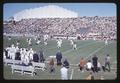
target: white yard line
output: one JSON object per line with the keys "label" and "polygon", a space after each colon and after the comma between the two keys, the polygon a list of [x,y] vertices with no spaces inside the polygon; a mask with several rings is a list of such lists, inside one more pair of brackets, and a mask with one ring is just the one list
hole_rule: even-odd
{"label": "white yard line", "polygon": [[[95,43],[98,43],[96,42],[91,42],[93,43],[88,43],[84,45],[81,45],[76,49],[80,48],[91,45]],[[64,54],[65,54],[73,50],[74,49],[70,49],[68,50],[61,53]],[[50,58],[48,56],[48,58],[46,60]],[[51,56],[53,56],[52,54]]]}
{"label": "white yard line", "polygon": [[[89,58],[91,56],[102,49],[102,48],[106,47],[104,46],[106,45],[102,46],[94,51],[95,52],[90,53],[86,58],[85,56],[85,59]],[[79,64],[70,64],[70,65],[74,66],[72,65],[76,66]],[[109,44],[111,44],[110,42]],[[115,62],[114,61],[114,63],[115,63]]]}
{"label": "white yard line", "polygon": [[73,77],[74,69],[73,68],[71,72],[70,81]]}
{"label": "white yard line", "polygon": [[[91,56],[102,49],[104,46],[102,46],[96,50],[88,55],[89,56],[85,57],[85,59],[89,58]],[[77,66],[79,64],[69,64],[72,65]]]}
{"label": "white yard line", "polygon": [[91,53],[86,57],[84,58],[86,59],[93,55],[94,54],[102,49],[102,48],[106,45],[102,46],[93,52]]}
{"label": "white yard line", "polygon": [[[98,43],[96,42],[91,42],[93,43],[88,43],[84,45],[80,45],[80,46],[76,48],[79,49],[86,46],[92,45],[94,43]],[[72,49],[62,52],[62,54],[65,54],[73,50],[74,49]]]}

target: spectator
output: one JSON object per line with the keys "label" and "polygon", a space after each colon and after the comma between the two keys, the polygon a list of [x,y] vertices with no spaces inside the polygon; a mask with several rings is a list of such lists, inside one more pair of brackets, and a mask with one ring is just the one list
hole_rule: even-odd
{"label": "spectator", "polygon": [[54,63],[54,62],[53,58],[52,58],[49,63],[50,67],[50,73],[55,72]]}
{"label": "spectator", "polygon": [[37,53],[34,53],[33,56],[33,61],[35,62],[39,62],[39,58]]}
{"label": "spectator", "polygon": [[[16,25],[15,25],[12,23],[4,23],[4,33],[9,34],[24,34],[28,35],[29,34],[33,35],[42,34],[42,35],[47,33],[49,35],[55,35],[59,34],[63,35],[76,36],[76,34],[81,34],[80,39],[93,39],[95,36],[96,40],[103,40],[107,39],[107,38],[111,40],[114,39],[115,41],[116,37],[117,28],[116,23],[117,21],[115,16],[111,17],[100,17],[96,16],[94,17],[87,17],[83,18],[85,17],[71,18],[59,18],[55,19],[57,18],[50,19],[46,18],[37,19],[33,18],[35,19],[24,19],[17,22],[16,21]],[[85,30],[80,30],[81,28]]]}
{"label": "spectator", "polygon": [[94,72],[98,72],[98,67],[97,69],[98,62],[98,58],[95,54],[92,59],[93,62]]}
{"label": "spectator", "polygon": [[93,65],[91,61],[92,60],[88,60],[88,62],[86,64],[86,70],[88,71],[92,70],[93,72]]}
{"label": "spectator", "polygon": [[86,78],[86,80],[94,80],[94,75],[93,77],[92,72],[90,72],[90,73]]}
{"label": "spectator", "polygon": [[61,79],[64,80],[68,80],[68,69],[63,65],[64,66],[60,69],[61,75]]}
{"label": "spectator", "polygon": [[83,57],[80,59],[79,67],[82,72],[85,72],[83,70],[86,62],[85,61]]}
{"label": "spectator", "polygon": [[69,63],[67,59],[65,59],[63,63],[63,65],[67,68],[69,68]]}
{"label": "spectator", "polygon": [[44,63],[45,60],[43,51],[40,51],[39,54],[39,62],[40,62]]}
{"label": "spectator", "polygon": [[[110,70],[110,57],[108,53],[107,56],[105,58],[105,71],[107,69],[110,73],[111,68]],[[106,68],[108,65],[108,69]]]}

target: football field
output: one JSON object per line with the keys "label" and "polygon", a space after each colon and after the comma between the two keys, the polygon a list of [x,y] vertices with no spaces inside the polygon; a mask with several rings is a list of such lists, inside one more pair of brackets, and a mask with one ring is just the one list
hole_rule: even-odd
{"label": "football field", "polygon": [[[112,68],[111,72],[105,72],[101,71],[97,73],[93,74],[95,78],[96,79],[100,79],[101,75],[102,77],[103,75],[104,79],[115,79],[117,76],[117,45],[116,41],[109,41],[109,43],[107,47],[104,42],[105,41],[85,40],[75,40],[77,45],[77,49],[75,51],[72,47],[69,40],[63,40],[62,47],[59,49],[57,47],[57,42],[54,40],[50,40],[48,41],[48,45],[45,46],[43,43],[43,41],[38,45],[36,45],[36,41],[32,38],[32,46],[28,46],[28,45],[26,41],[27,38],[25,37],[12,37],[11,40],[8,40],[8,37],[4,37],[4,41],[3,39],[4,44],[3,47],[6,47],[14,43],[16,46],[16,43],[19,39],[20,43],[19,47],[22,48],[33,48],[33,50],[39,52],[41,50],[45,51],[44,52],[44,55],[46,60],[49,60],[49,56],[55,56],[58,50],[59,50],[62,52],[63,58],[62,60],[64,60],[66,57],[70,64],[70,68],[68,70],[68,76],[70,80],[82,80],[86,78],[88,76],[89,72],[85,70],[84,72],[79,71],[79,67],[77,65],[79,62],[81,57],[82,57],[87,60],[91,59],[94,54],[96,54],[98,57],[98,61],[102,64],[100,65],[104,65],[104,59],[106,54],[109,54],[111,58],[111,68]],[[19,79],[23,80],[25,79],[29,79],[46,80],[44,79],[53,80],[59,80],[61,79],[60,74],[60,68],[63,66],[59,66],[55,65],[55,73],[50,73],[49,70],[49,66],[47,66],[47,70],[44,71],[40,70],[36,70],[37,74],[38,75],[33,76],[29,75],[22,75],[19,73],[14,73],[12,74],[10,66],[4,66],[3,68],[4,74],[4,78],[7,79]]]}

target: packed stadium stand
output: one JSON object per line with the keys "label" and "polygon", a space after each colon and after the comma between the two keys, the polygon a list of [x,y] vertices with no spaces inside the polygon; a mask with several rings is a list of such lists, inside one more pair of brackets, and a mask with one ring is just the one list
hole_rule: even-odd
{"label": "packed stadium stand", "polygon": [[4,24],[4,33],[9,34],[27,34],[36,35],[41,34],[56,35],[73,36],[77,36],[75,35],[79,34],[81,38],[89,39],[95,37],[97,38],[95,39],[102,39],[107,38],[112,39],[116,39],[117,26],[116,25],[116,18],[115,16],[111,17],[101,17],[97,16],[93,17],[89,17],[83,16],[85,17],[71,18],[46,18],[36,19],[38,18],[23,19],[19,21],[10,21],[12,22],[5,21]]}

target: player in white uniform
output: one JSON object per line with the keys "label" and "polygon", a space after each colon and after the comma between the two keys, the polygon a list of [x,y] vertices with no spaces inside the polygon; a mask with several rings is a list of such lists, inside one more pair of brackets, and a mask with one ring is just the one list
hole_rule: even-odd
{"label": "player in white uniform", "polygon": [[62,42],[62,40],[60,38],[57,42],[57,47],[60,48],[61,48]]}
{"label": "player in white uniform", "polygon": [[8,40],[11,40],[11,37],[9,35]]}
{"label": "player in white uniform", "polygon": [[29,61],[29,56],[28,51],[25,51],[25,53],[23,61],[24,65],[28,65],[30,60]]}
{"label": "player in white uniform", "polygon": [[105,40],[105,45],[108,45],[108,39]]}
{"label": "player in white uniform", "polygon": [[6,59],[5,51],[3,51],[3,59]]}
{"label": "player in white uniform", "polygon": [[39,45],[41,41],[38,39],[36,43],[38,45]]}
{"label": "player in white uniform", "polygon": [[73,48],[73,49],[77,49],[77,46],[75,42],[74,41]]}
{"label": "player in white uniform", "polygon": [[49,35],[44,35],[44,45],[47,45],[48,43],[47,44],[48,36]]}
{"label": "player in white uniform", "polygon": [[26,50],[25,48],[22,48],[21,52],[20,50],[21,57],[21,61],[24,62]]}
{"label": "player in white uniform", "polygon": [[31,37],[28,41],[28,45],[31,45],[32,44],[31,39]]}
{"label": "player in white uniform", "polygon": [[10,59],[16,60],[15,59],[15,57],[16,49],[13,43],[10,48]]}
{"label": "player in white uniform", "polygon": [[16,44],[18,47],[20,43],[19,42],[18,40]]}
{"label": "player in white uniform", "polygon": [[17,53],[19,51],[19,47],[17,46],[15,48]]}
{"label": "player in white uniform", "polygon": [[71,45],[73,46],[74,43],[73,40],[70,40]]}
{"label": "player in white uniform", "polygon": [[29,52],[29,56],[30,60],[33,60],[33,56],[34,52],[32,48],[30,48]]}

